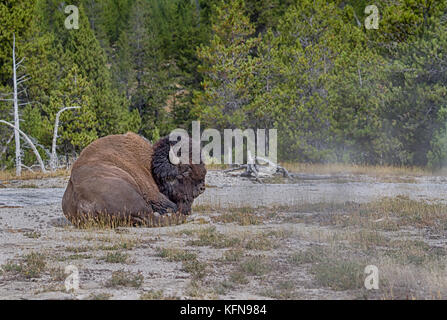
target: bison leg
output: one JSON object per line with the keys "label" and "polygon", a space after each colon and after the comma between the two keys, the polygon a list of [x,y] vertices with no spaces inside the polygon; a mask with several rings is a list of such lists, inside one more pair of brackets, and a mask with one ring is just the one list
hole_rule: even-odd
{"label": "bison leg", "polygon": [[154,200],[150,200],[148,201],[151,205],[154,211],[163,214],[168,213],[166,212],[176,213],[178,209],[177,205],[166,197],[164,194],[160,193],[159,192],[158,199]]}

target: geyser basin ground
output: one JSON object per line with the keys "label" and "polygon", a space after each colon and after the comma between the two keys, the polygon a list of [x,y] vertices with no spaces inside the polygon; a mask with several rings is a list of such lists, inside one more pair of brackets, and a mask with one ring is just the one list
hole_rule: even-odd
{"label": "geyser basin ground", "polygon": [[[307,299],[386,298],[445,298],[447,294],[447,281],[441,280],[446,260],[446,246],[447,210],[445,204],[447,186],[445,177],[393,177],[377,179],[369,176],[341,175],[333,176],[317,175],[302,177],[291,182],[277,179],[274,184],[258,184],[246,179],[226,175],[212,170],[207,177],[207,191],[195,201],[195,212],[186,224],[162,228],[76,229],[64,223],[60,203],[66,182],[65,178],[57,178],[11,182],[0,191],[0,298],[47,298],[66,299],[189,298],[248,299],[255,298]],[[380,290],[368,291],[363,287],[364,267],[373,264],[380,269]],[[66,265],[76,265],[80,274],[80,291],[66,294],[64,285]]]}

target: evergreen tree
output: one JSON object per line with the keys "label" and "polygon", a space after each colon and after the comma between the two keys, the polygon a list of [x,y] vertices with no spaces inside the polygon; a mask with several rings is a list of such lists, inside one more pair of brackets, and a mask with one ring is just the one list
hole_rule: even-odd
{"label": "evergreen tree", "polygon": [[57,89],[52,92],[49,104],[45,108],[45,113],[49,115],[43,122],[48,122],[48,126],[53,127],[55,117],[57,112],[64,107],[75,106],[80,106],[82,109],[62,113],[60,121],[61,123],[59,130],[59,139],[58,144],[65,154],[72,152],[79,152],[98,137],[97,128],[98,123],[92,101],[91,83],[77,70],[77,67],[73,67],[61,81]]}
{"label": "evergreen tree", "polygon": [[164,56],[163,43],[160,26],[154,16],[158,3],[150,3],[145,0],[136,0],[131,10],[128,27],[123,30],[118,42],[118,48],[115,78],[119,80],[121,92],[125,92],[130,102],[130,108],[139,114],[141,118],[141,126],[139,132],[151,140],[160,133],[165,136],[172,128],[172,120],[167,109],[166,104],[169,96],[173,91],[176,75],[176,65]]}
{"label": "evergreen tree", "polygon": [[[13,34],[15,34],[16,40],[18,43],[24,39],[30,34],[31,30],[29,27],[32,20],[34,7],[36,0],[9,0],[0,2],[0,19],[1,23],[0,44],[0,85],[4,86],[10,83],[12,63],[12,44]],[[21,50],[21,46],[19,46],[18,56],[23,56]]]}
{"label": "evergreen tree", "polygon": [[195,99],[195,114],[208,124],[221,129],[226,128],[239,128],[244,125],[246,109],[252,98],[251,93],[255,70],[258,60],[251,54],[260,40],[258,37],[252,37],[255,30],[248,17],[244,13],[245,8],[243,0],[235,0],[227,2],[222,2],[214,8],[215,12],[212,24],[214,36],[208,46],[201,46],[198,51],[198,57],[203,60],[199,70],[204,74],[203,91],[197,91]]}
{"label": "evergreen tree", "polygon": [[[98,10],[100,22],[97,28],[103,28],[107,36],[108,41],[112,47],[117,42],[119,37],[128,24],[129,17],[132,5],[135,0],[102,0],[100,10]],[[90,18],[94,18],[93,13]],[[84,0],[87,1],[92,1],[90,0]]]}
{"label": "evergreen tree", "polygon": [[[95,112],[98,123],[97,131],[99,136],[103,136],[115,133],[121,133],[130,130],[136,131],[139,129],[132,126],[138,122],[136,113],[129,113],[129,107],[125,100],[112,85],[110,71],[107,66],[107,59],[104,52],[90,27],[87,17],[83,8],[82,4],[79,4],[79,29],[68,30],[55,27],[53,32],[58,35],[58,40],[60,45],[64,50],[62,58],[65,69],[68,70],[70,66],[76,66],[80,74],[93,84],[92,95],[92,107]],[[55,12],[56,20],[53,26],[62,26],[65,18],[62,7]],[[45,12],[53,7],[47,6]]]}
{"label": "evergreen tree", "polygon": [[[51,146],[55,114],[63,107],[80,104],[81,109],[62,113],[58,153],[77,153],[96,137],[134,130],[154,141],[176,127],[188,129],[191,120],[201,119],[205,125],[220,128],[278,128],[279,159],[318,162],[335,161],[375,164],[426,165],[436,168],[447,164],[446,90],[446,0],[386,0],[375,3],[379,10],[379,30],[365,29],[365,6],[373,4],[366,0],[265,0],[192,0],[74,0],[69,3],[79,8],[79,29],[69,30],[65,28],[67,2],[60,0],[11,0],[0,2],[2,29],[0,36],[0,91],[3,99],[11,89],[11,40],[14,32],[18,43],[18,56],[25,57],[20,69],[31,77],[21,95],[29,104],[21,107],[21,128],[32,137],[44,159]],[[13,166],[14,145],[10,143],[11,129],[0,125],[0,167]],[[11,103],[0,101],[0,117],[11,121]],[[24,164],[31,165],[35,159],[29,150],[23,149]]]}
{"label": "evergreen tree", "polygon": [[276,103],[275,114],[275,123],[279,132],[279,153],[286,159],[298,159],[304,161],[324,161],[331,158],[333,142],[333,110],[328,101],[328,91],[327,84],[333,68],[335,58],[341,49],[342,37],[345,25],[341,17],[340,10],[333,4],[323,0],[312,1],[306,0],[290,8],[278,25],[278,29],[276,62],[280,73],[278,97],[274,99]]}
{"label": "evergreen tree", "polygon": [[397,50],[395,59],[387,71],[389,81],[389,85],[385,111],[382,117],[388,122],[392,130],[390,134],[398,138],[402,145],[401,155],[400,159],[391,159],[392,163],[408,165],[408,164],[427,165],[427,153],[432,163],[441,163],[446,155],[438,154],[438,149],[429,154],[431,141],[434,148],[442,148],[439,144],[439,135],[433,137],[434,132],[444,129],[444,124],[447,118],[447,62],[446,58],[447,44],[446,26],[438,23],[424,31],[423,35],[413,42],[401,43]]}

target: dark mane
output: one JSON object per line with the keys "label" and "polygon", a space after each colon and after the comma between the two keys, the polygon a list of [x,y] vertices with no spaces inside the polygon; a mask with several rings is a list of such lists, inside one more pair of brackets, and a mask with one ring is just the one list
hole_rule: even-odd
{"label": "dark mane", "polygon": [[179,172],[178,168],[170,162],[169,157],[169,153],[171,146],[171,144],[168,137],[164,137],[157,142],[154,146],[154,153],[152,159],[152,166],[151,168],[154,179],[158,186],[160,191],[170,199],[173,197],[173,193],[172,182],[177,176]]}
{"label": "dark mane", "polygon": [[191,164],[192,156],[192,140],[189,141],[189,164],[183,164],[173,165],[169,159],[169,152],[171,147],[178,142],[169,141],[169,137],[164,137],[154,145],[154,151],[152,163],[152,173],[161,193],[162,193],[178,206],[180,211],[186,214],[190,213],[194,198],[204,191],[206,170],[204,164]]}

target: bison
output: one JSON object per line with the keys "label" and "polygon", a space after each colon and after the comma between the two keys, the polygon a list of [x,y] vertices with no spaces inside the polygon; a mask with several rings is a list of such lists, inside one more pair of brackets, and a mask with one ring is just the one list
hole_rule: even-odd
{"label": "bison", "polygon": [[163,215],[168,212],[184,215],[190,214],[193,200],[205,191],[205,181],[206,169],[203,163],[197,164],[191,164],[191,149],[189,163],[175,165],[170,162],[169,155],[171,147],[175,142],[171,142],[168,137],[163,138],[152,146],[145,138],[133,133],[129,133],[121,135],[112,135],[98,139],[85,148],[72,167],[71,175],[62,202],[63,214],[74,224],[89,218],[96,218],[103,215],[121,221],[128,221],[135,225],[143,224],[156,213]]}

